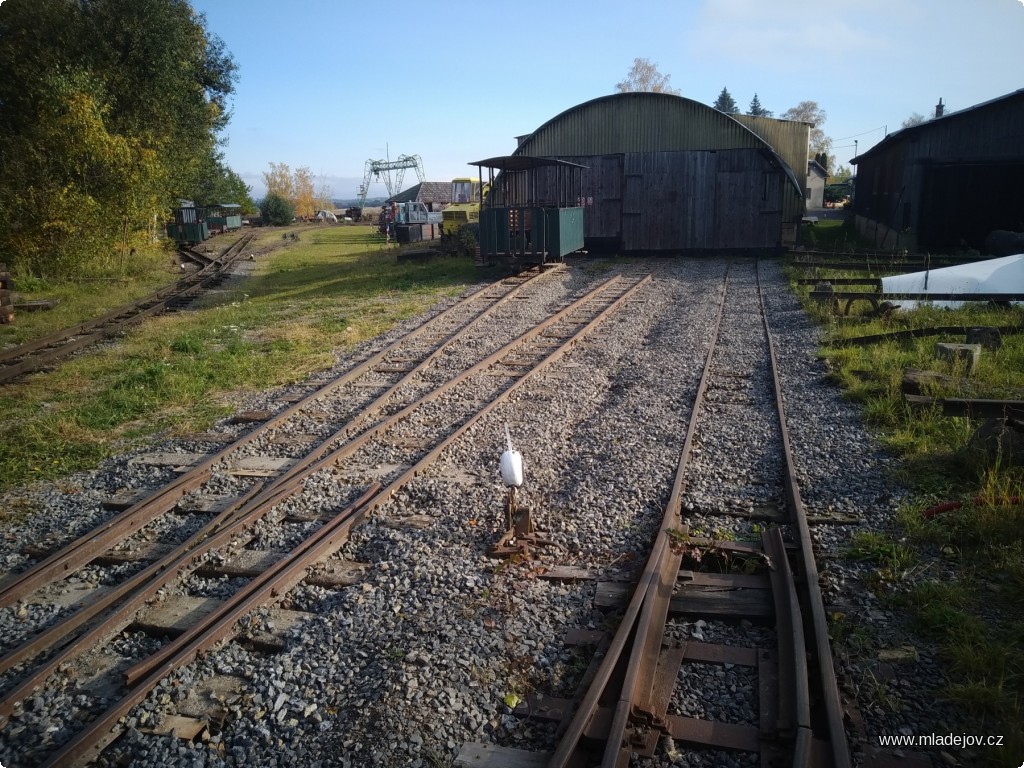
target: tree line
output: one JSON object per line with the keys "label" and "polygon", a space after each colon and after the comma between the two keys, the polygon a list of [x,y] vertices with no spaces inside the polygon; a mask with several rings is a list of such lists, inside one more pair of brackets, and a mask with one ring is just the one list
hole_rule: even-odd
{"label": "tree line", "polygon": [[259,204],[263,224],[280,225],[288,224],[296,217],[308,220],[319,210],[332,211],[334,206],[331,189],[323,179],[315,180],[309,168],[304,166],[292,171],[287,164],[270,162],[270,169],[262,174],[267,193]]}
{"label": "tree line", "polygon": [[151,241],[170,210],[183,197],[202,205],[233,201],[254,210],[248,188],[225,163],[218,139],[231,117],[228,102],[237,81],[237,66],[221,40],[206,29],[206,20],[185,0],[6,0],[0,7],[0,123],[0,260],[27,274],[59,279],[129,267],[133,248]]}
{"label": "tree line", "polygon": [[[828,171],[834,164],[834,158],[830,153],[832,141],[823,131],[822,126],[827,118],[827,113],[814,100],[806,100],[780,114],[779,119],[810,123],[809,150],[809,159],[814,159]],[[726,114],[738,114],[740,111],[727,87],[723,88],[712,107]],[[764,108],[761,104],[756,91],[746,114],[757,117],[774,117],[773,112]]]}

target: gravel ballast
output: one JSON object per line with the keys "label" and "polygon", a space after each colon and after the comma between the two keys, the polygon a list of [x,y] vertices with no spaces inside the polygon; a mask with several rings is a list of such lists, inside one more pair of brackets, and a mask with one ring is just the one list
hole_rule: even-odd
{"label": "gravel ballast", "polygon": [[[528,300],[515,302],[469,343],[436,362],[429,375],[445,381],[471,356],[495,350],[595,284],[620,271],[633,278],[652,271],[654,279],[554,367],[532,379],[356,529],[335,558],[368,565],[358,583],[334,590],[302,584],[288,594],[285,607],[310,614],[288,631],[283,652],[231,642],[170,676],[127,717],[127,734],[100,758],[100,765],[451,766],[463,743],[477,741],[538,751],[553,749],[555,725],[511,712],[532,691],[570,697],[592,650],[564,644],[570,629],[607,629],[605,615],[592,607],[597,580],[629,580],[642,565],[667,501],[728,268],[726,260],[681,259],[616,263],[581,261],[545,277]],[[896,621],[860,583],[859,566],[840,557],[855,529],[888,529],[904,492],[890,480],[896,463],[866,432],[856,411],[825,378],[815,335],[775,262],[761,264],[761,278],[785,387],[787,417],[807,512],[845,523],[813,526],[826,600],[862,611],[881,636],[897,637]],[[711,402],[723,429],[699,431],[694,470],[683,506],[689,525],[746,538],[753,523],[741,514],[768,508],[779,498],[778,429],[771,423],[770,392],[742,372],[765,365],[753,358],[753,261],[733,268]],[[167,468],[139,466],[125,456],[60,482],[13,490],[0,499],[38,510],[31,520],[5,527],[0,562],[7,571],[26,566],[20,543],[81,533],[105,518],[98,502],[120,487],[155,486],[172,476]],[[0,760],[6,766],[31,766],[76,730],[104,697],[79,680],[62,677],[27,703],[0,733]],[[360,491],[359,481],[395,477],[411,458],[400,446],[380,445],[334,471],[312,477],[305,491],[258,528],[257,545],[282,550],[308,528],[283,519],[341,506]],[[506,492],[497,473],[506,424],[525,461],[526,482],[518,496],[553,547],[537,549],[532,562],[499,561],[487,553],[503,529]],[[744,724],[756,717],[756,673],[709,668],[679,685],[673,704],[680,713]],[[861,703],[868,737],[907,729],[930,733],[949,718],[923,680],[942,678],[934,660],[922,653],[915,689],[899,691],[909,706],[897,714]],[[182,708],[192,690],[223,676],[238,679],[237,692],[216,703],[226,714],[199,744],[145,732]],[[5,647],[56,618],[53,606],[31,605],[0,612]],[[749,765],[749,756],[691,752],[669,743],[640,765]],[[771,628],[678,623],[672,632],[727,643],[732,633],[771,644]],[[426,409],[402,428],[411,437],[436,434],[444,414],[473,405],[469,400]],[[125,632],[108,648],[111,662],[140,655],[152,642],[141,633]],[[238,411],[277,408],[297,387],[238,398]],[[213,597],[236,588],[223,580],[192,578],[189,594]],[[339,361],[335,375],[410,327],[409,323]],[[247,635],[274,628],[274,616],[264,609],[246,619]],[[590,578],[544,579],[542,569],[572,565]],[[851,685],[865,676],[856,660],[844,660],[836,666]],[[168,441],[147,450],[196,451],[194,443]],[[78,577],[98,586],[111,581],[109,573],[93,569]],[[272,443],[270,436],[252,445],[253,456]]]}

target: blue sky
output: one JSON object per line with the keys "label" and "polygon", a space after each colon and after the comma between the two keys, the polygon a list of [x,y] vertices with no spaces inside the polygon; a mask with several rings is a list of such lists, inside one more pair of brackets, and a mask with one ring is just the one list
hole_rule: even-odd
{"label": "blue sky", "polygon": [[[430,182],[477,173],[467,162],[513,152],[517,135],[528,133],[568,108],[613,92],[638,57],[650,59],[684,96],[710,105],[725,86],[744,112],[756,92],[762,105],[777,115],[805,100],[815,100],[828,115],[823,127],[843,165],[853,156],[855,137],[862,153],[915,112],[929,118],[941,96],[948,112],[966,108],[1024,87],[1024,0],[681,0],[632,4],[618,0],[519,0],[515,3],[453,0],[443,3],[354,3],[331,0],[192,0],[193,7],[207,15],[207,28],[223,39],[240,69],[225,149],[227,164],[250,184],[257,199],[264,191],[262,176],[272,162],[307,168],[339,198],[355,197],[367,160],[418,154]],[[384,183],[374,182],[369,194],[385,194]],[[416,182],[415,173],[407,171],[404,187]]]}

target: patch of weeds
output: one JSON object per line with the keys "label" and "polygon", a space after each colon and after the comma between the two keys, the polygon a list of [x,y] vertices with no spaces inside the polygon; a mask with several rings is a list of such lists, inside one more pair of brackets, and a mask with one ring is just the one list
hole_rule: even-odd
{"label": "patch of weeds", "polygon": [[348,318],[344,316],[327,316],[318,319],[316,324],[318,329],[323,333],[330,334],[344,333],[348,330],[350,324]]}
{"label": "patch of weeds", "polygon": [[736,537],[735,532],[727,528],[715,528],[712,533],[711,538],[717,541],[735,541]]}
{"label": "patch of weeds", "polygon": [[449,756],[445,755],[430,747],[424,747],[423,753],[427,761],[430,768],[452,768],[454,761]]}
{"label": "patch of weeds", "polygon": [[529,695],[537,690],[537,684],[545,682],[535,679],[538,671],[531,657],[519,655],[510,655],[507,659],[508,664],[505,676],[505,686],[507,692],[503,700],[505,704],[510,710],[514,710],[518,703],[526,699]]}
{"label": "patch of weeds", "polygon": [[593,654],[593,648],[574,647],[567,662],[558,661],[551,669],[550,694],[555,695],[572,695],[588,670]]}
{"label": "patch of weeds", "polygon": [[873,531],[857,531],[852,536],[846,551],[847,558],[856,562],[872,561],[878,563],[895,572],[905,571],[914,565],[918,558],[916,550],[911,546],[895,540],[889,535]]}
{"label": "patch of weeds", "polygon": [[205,351],[206,346],[204,342],[197,333],[191,332],[186,332],[179,335],[169,343],[170,350],[176,353],[184,355],[198,355]]}
{"label": "patch of weeds", "polygon": [[852,561],[877,564],[877,570],[864,576],[865,583],[877,594],[884,594],[888,585],[903,582],[919,562],[919,556],[915,547],[897,540],[886,534],[873,531],[857,531],[852,536],[843,556]]}
{"label": "patch of weeds", "polygon": [[21,498],[15,498],[8,501],[0,511],[0,521],[7,523],[19,523],[25,521],[29,517],[36,512],[36,505],[27,499]]}
{"label": "patch of weeds", "polygon": [[671,528],[664,531],[669,540],[669,546],[674,553],[679,554],[685,551],[690,542],[691,534],[688,530],[673,529]]}
{"label": "patch of weeds", "polygon": [[873,426],[881,428],[892,428],[900,425],[901,405],[898,401],[887,395],[877,395],[865,394],[863,401],[863,414],[866,421]]}
{"label": "patch of weeds", "polygon": [[915,625],[920,632],[928,637],[941,641],[949,637],[981,637],[984,632],[982,622],[967,611],[970,593],[966,586],[958,582],[944,582],[929,580],[919,584],[909,591],[903,600],[904,605],[910,609]]}
{"label": "patch of weeds", "polygon": [[863,683],[869,688],[869,696],[872,701],[876,702],[879,706],[888,711],[895,714],[901,712],[903,708],[903,703],[901,698],[898,693],[893,691],[884,681],[877,678],[872,671],[867,670],[863,679]]}
{"label": "patch of weeds", "polygon": [[484,685],[491,685],[496,681],[497,677],[495,671],[488,667],[479,667],[475,665],[470,667],[470,678]]}
{"label": "patch of weeds", "polygon": [[833,642],[852,656],[862,656],[871,653],[877,644],[873,630],[866,624],[858,620],[858,618],[841,612],[834,612],[830,617],[830,632]]}

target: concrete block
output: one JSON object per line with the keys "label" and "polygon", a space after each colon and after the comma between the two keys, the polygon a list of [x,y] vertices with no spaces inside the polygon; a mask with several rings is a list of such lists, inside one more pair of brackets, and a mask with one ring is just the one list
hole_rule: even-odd
{"label": "concrete block", "polygon": [[981,344],[970,344],[944,343],[940,342],[935,344],[935,354],[937,358],[948,361],[953,364],[959,363],[964,365],[966,372],[970,373],[980,360]]}

